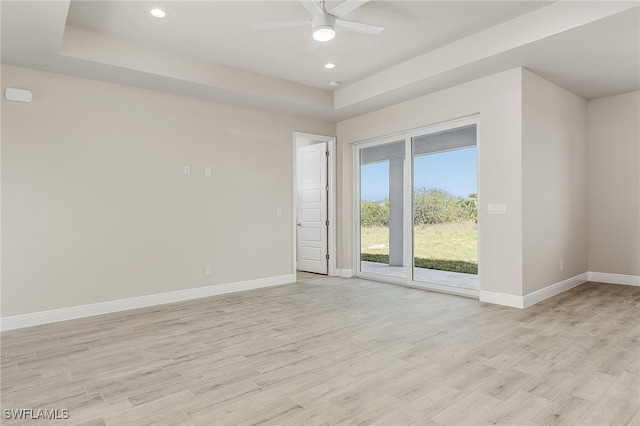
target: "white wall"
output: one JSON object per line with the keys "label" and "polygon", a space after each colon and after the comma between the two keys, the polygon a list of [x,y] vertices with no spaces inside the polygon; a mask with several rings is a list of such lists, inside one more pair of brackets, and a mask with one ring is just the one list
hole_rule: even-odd
{"label": "white wall", "polygon": [[[355,142],[479,114],[478,141],[480,224],[480,284],[482,290],[522,297],[522,233],[521,112],[521,87],[522,69],[514,69],[421,97],[338,123],[338,169],[341,176],[339,183],[338,204],[339,218],[338,233],[339,239],[338,268],[348,269],[355,268],[352,261],[353,205],[353,173],[352,144]],[[507,203],[507,215],[486,215],[488,203]]]}
{"label": "white wall", "polygon": [[[339,268],[352,268],[353,198],[352,143],[438,123],[478,113],[480,118],[478,133],[480,227],[480,274],[481,300],[485,291],[493,293],[483,299],[518,306],[526,306],[583,282],[588,272],[627,275],[631,278],[611,282],[637,282],[640,275],[640,144],[640,93],[635,92],[589,102],[525,69],[516,69],[454,87],[339,123],[337,129],[340,148],[339,168],[341,172],[339,234],[341,238]],[[488,203],[507,203],[507,216],[486,214]]]}
{"label": "white wall", "polygon": [[588,261],[589,271],[603,273],[640,276],[640,104],[640,91],[594,100],[588,102],[589,132],[588,143],[589,161],[589,191],[588,224],[589,240]]}
{"label": "white wall", "polygon": [[[3,87],[21,87],[33,90],[34,103],[2,102],[2,317],[220,284],[292,274],[292,131],[334,135],[334,124],[294,116],[249,109],[134,88],[8,66],[2,66]],[[588,102],[588,147],[585,142],[585,101],[523,69],[515,69],[451,88],[338,123],[338,269],[352,269],[353,193],[352,146],[354,142],[478,114],[481,290],[519,297],[587,270],[640,276],[640,171],[639,92]],[[508,215],[486,215],[488,203],[507,203]],[[204,265],[213,265],[213,277],[204,277]],[[214,168],[211,179],[202,175],[205,165]],[[184,165],[192,166],[192,176],[182,175]],[[283,208],[283,217],[276,217],[275,209]],[[565,270],[559,271],[559,260],[564,260]],[[555,211],[540,208],[553,203]]]}
{"label": "white wall", "polygon": [[[587,102],[576,95],[524,69],[522,85],[522,147],[523,221],[523,292],[528,294],[587,272]],[[564,263],[564,269],[560,270],[560,261]]]}
{"label": "white wall", "polygon": [[[2,101],[2,317],[213,285],[294,274],[292,262],[292,131],[334,135],[334,124],[295,116],[237,107],[157,92],[9,66],[2,66],[2,86],[32,89],[34,101],[29,104]],[[204,277],[205,264],[213,266],[213,277]],[[204,177],[204,166],[212,166],[213,177]],[[192,176],[182,175],[185,164],[191,166]],[[276,217],[276,208],[283,208],[283,217]]]}

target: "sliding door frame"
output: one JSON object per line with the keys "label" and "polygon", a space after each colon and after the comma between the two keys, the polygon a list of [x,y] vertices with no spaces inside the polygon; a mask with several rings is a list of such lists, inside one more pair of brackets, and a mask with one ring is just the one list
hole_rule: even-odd
{"label": "sliding door frame", "polygon": [[[354,221],[354,246],[353,255],[354,273],[358,277],[376,281],[381,281],[399,285],[407,285],[406,279],[397,277],[369,273],[361,271],[361,263],[360,259],[361,253],[361,228],[360,224],[361,212],[361,185],[360,177],[361,173],[360,162],[360,150],[366,148],[391,143],[405,141],[405,150],[403,196],[403,206],[406,202],[406,173],[407,169],[406,140],[404,133],[401,133],[392,135],[368,140],[353,144],[354,176],[354,192],[355,196]],[[406,243],[403,237],[403,244],[404,255],[406,256]],[[405,236],[406,229],[403,229],[403,236]],[[406,257],[403,260],[406,266]],[[403,221],[407,218],[403,216]]]}
{"label": "sliding door frame", "polygon": [[[416,129],[397,133],[387,136],[367,140],[353,144],[353,156],[354,184],[353,191],[354,197],[353,258],[355,275],[362,278],[410,287],[471,297],[478,298],[481,286],[480,277],[481,268],[480,249],[481,227],[480,220],[478,220],[478,235],[477,239],[478,255],[478,290],[473,290],[415,281],[413,277],[414,267],[414,248],[413,191],[414,187],[413,170],[413,158],[412,139],[416,137],[441,132],[471,125],[475,125],[478,130],[481,122],[478,115],[466,117]],[[360,222],[361,212],[361,186],[360,177],[361,171],[360,150],[366,148],[403,140],[405,144],[405,152],[403,186],[403,261],[406,272],[406,278],[401,278],[364,272],[361,271],[361,226]],[[478,217],[481,203],[480,166],[480,132],[476,131],[477,160],[478,212]]]}

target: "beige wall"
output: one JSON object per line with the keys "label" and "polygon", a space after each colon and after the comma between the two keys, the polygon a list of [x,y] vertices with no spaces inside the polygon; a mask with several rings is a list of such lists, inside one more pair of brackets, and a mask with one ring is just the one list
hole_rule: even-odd
{"label": "beige wall", "polygon": [[[292,131],[335,135],[334,124],[288,115],[261,111],[95,81],[7,66],[2,67],[2,87],[30,88],[35,98],[31,104],[2,101],[2,317],[218,284],[292,274]],[[213,277],[204,277],[205,264],[213,266]],[[204,177],[204,166],[212,166],[213,177]],[[184,165],[191,166],[192,176],[183,176]],[[276,208],[283,208],[283,217],[276,217]]]}
{"label": "beige wall", "polygon": [[[522,190],[521,167],[521,69],[514,69],[395,105],[378,111],[338,123],[338,169],[340,174],[338,200],[339,217],[338,232],[338,268],[350,269],[354,267],[352,259],[353,207],[352,201],[353,183],[352,144],[355,142],[479,114],[478,141],[480,224],[480,284],[482,290],[518,296],[522,296],[522,212],[521,208]],[[507,203],[507,215],[486,215],[488,203]]]}
{"label": "beige wall", "polygon": [[[585,100],[566,90],[524,69],[522,85],[522,128],[523,270],[523,291],[525,295],[587,272],[587,104]],[[561,260],[565,269],[559,269]]]}
{"label": "beige wall", "polygon": [[597,272],[640,276],[640,134],[640,91],[595,100],[588,102],[589,130],[588,146],[589,154],[589,192],[588,225],[589,239],[588,263],[590,272]]}
{"label": "beige wall", "polygon": [[[481,290],[521,296],[587,271],[640,275],[640,128],[640,92],[587,102],[525,70],[514,69],[425,96],[334,124],[283,114],[261,111],[95,81],[7,66],[2,67],[3,87],[26,87],[35,93],[31,104],[2,101],[2,317],[218,284],[292,274],[292,131],[338,135],[338,268],[353,269],[353,143],[377,137],[479,114],[478,141],[480,221]],[[486,215],[488,203],[507,203],[507,215]],[[213,277],[204,277],[204,265],[213,266]],[[207,178],[203,173],[204,166],[212,166],[214,176]],[[192,168],[191,177],[181,174],[185,164]],[[283,217],[276,217],[276,208],[283,208]]]}

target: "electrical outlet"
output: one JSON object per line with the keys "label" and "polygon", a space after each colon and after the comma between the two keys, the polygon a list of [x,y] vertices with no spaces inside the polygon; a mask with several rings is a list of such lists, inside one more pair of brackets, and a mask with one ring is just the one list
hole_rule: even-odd
{"label": "electrical outlet", "polygon": [[281,217],[282,215],[282,209],[278,208],[276,211],[276,215],[277,217]]}
{"label": "electrical outlet", "polygon": [[212,174],[212,168],[208,166],[206,167],[205,167],[204,171],[204,175],[207,176],[211,176]]}
{"label": "electrical outlet", "polygon": [[205,269],[205,276],[211,276],[212,274],[212,267],[210,266],[206,266]]}
{"label": "electrical outlet", "polygon": [[190,167],[188,166],[184,166],[183,171],[185,176],[186,175],[190,175]]}
{"label": "electrical outlet", "polygon": [[564,269],[564,262],[562,261],[560,261],[560,271],[563,271]]}

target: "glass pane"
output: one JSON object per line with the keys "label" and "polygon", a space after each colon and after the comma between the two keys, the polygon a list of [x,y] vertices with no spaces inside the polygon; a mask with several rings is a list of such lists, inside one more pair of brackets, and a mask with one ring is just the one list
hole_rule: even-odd
{"label": "glass pane", "polygon": [[477,290],[478,251],[477,240],[477,149],[475,145],[475,125],[436,134],[422,136],[413,140],[413,207],[414,229],[413,236],[414,258],[413,281]]}
{"label": "glass pane", "polygon": [[360,149],[360,191],[361,197],[360,214],[360,271],[369,273],[399,277],[406,277],[406,269],[403,263],[403,193],[405,152],[404,141],[400,141]]}

